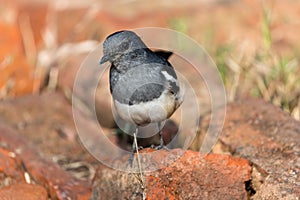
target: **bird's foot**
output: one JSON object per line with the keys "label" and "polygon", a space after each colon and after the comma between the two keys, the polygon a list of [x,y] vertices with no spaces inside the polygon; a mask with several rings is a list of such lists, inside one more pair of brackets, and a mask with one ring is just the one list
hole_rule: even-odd
{"label": "bird's foot", "polygon": [[153,148],[156,150],[159,150],[164,149],[165,150],[169,150],[169,148],[167,146],[163,145],[159,145]]}
{"label": "bird's foot", "polygon": [[138,146],[138,150],[142,150],[143,148],[143,146]]}

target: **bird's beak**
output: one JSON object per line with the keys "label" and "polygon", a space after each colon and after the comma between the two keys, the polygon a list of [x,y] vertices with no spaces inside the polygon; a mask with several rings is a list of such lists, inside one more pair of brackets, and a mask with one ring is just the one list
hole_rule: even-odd
{"label": "bird's beak", "polygon": [[101,58],[101,59],[99,63],[102,64],[108,61],[109,60],[109,56],[105,55]]}

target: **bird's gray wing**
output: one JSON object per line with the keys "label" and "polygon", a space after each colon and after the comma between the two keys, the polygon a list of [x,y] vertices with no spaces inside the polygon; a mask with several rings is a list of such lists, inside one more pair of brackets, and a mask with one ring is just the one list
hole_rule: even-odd
{"label": "bird's gray wing", "polygon": [[[163,77],[161,73],[162,65],[157,63],[146,63],[128,70],[126,73],[120,74],[119,78],[115,79],[111,75],[111,82],[114,82],[111,90],[113,95],[114,99],[122,103],[129,104],[129,105],[150,101],[159,97],[162,93],[166,86],[166,81]],[[111,70],[111,73],[118,73],[113,70]]]}

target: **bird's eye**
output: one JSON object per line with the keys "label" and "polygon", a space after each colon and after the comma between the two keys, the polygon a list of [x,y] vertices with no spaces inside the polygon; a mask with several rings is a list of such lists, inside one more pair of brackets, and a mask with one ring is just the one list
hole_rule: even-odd
{"label": "bird's eye", "polygon": [[127,42],[123,42],[122,44],[121,42],[120,48],[123,50],[127,50],[129,47],[129,43]]}

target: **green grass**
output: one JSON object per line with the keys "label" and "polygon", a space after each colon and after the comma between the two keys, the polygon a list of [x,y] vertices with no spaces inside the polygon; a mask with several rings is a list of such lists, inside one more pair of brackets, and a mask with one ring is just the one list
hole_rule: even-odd
{"label": "green grass", "polygon": [[262,39],[264,44],[262,49],[257,50],[256,54],[249,59],[249,57],[246,58],[238,56],[236,47],[232,44],[221,45],[210,51],[211,54],[217,65],[222,78],[229,97],[229,101],[238,98],[240,94],[243,96],[248,94],[253,97],[262,98],[290,113],[295,119],[300,120],[300,72],[299,55],[296,48],[293,55],[285,55],[283,56],[274,51],[272,44],[271,17],[271,10],[264,8],[263,11],[263,18],[261,26]]}
{"label": "green grass", "polygon": [[[218,46],[213,41],[214,29],[208,27],[207,40],[203,43],[214,60],[217,66],[225,86],[228,96],[228,101],[233,101],[240,96],[249,95],[256,98],[262,98],[270,102],[288,112],[295,118],[300,120],[300,71],[299,60],[300,54],[299,50],[295,48],[294,54],[281,56],[273,49],[272,30],[272,8],[265,6],[262,10],[261,33],[261,37],[263,44],[261,49],[257,49],[255,54],[251,57],[248,55],[241,55],[237,48],[237,45],[230,43],[226,43]],[[189,21],[183,17],[169,19],[169,27],[183,33],[188,34],[190,26]],[[205,30],[202,34],[206,34]]]}
{"label": "green grass", "polygon": [[270,31],[271,19],[271,11],[270,9],[265,7],[263,10],[263,14],[262,27],[262,34],[265,47],[268,50],[270,50],[272,42],[271,29]]}
{"label": "green grass", "polygon": [[215,61],[221,76],[224,83],[226,85],[230,84],[230,79],[226,78],[230,75],[230,72],[228,66],[225,59],[229,57],[233,47],[230,45],[224,45],[217,48],[214,53]]}
{"label": "green grass", "polygon": [[183,17],[176,17],[174,18],[170,18],[168,21],[168,27],[170,27],[172,29],[180,32],[186,34],[188,33],[189,25],[189,20],[187,18]]}

